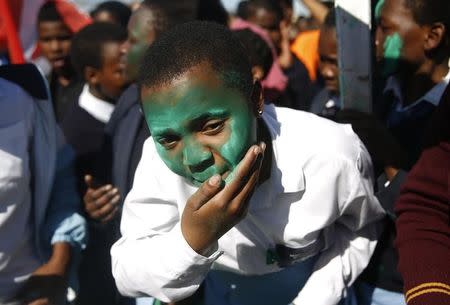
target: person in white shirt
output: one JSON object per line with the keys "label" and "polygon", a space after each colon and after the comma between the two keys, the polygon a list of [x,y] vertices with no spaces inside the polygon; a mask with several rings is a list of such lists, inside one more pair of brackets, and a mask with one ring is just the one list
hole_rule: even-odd
{"label": "person in white shirt", "polygon": [[144,57],[140,77],[142,108],[152,135],[145,143],[142,158],[136,172],[133,188],[125,200],[121,225],[122,237],[111,249],[113,274],[120,293],[132,296],[151,295],[165,302],[180,300],[194,293],[205,280],[205,305],[336,304],[345,297],[348,289],[367,264],[375,247],[377,238],[377,221],[384,213],[373,193],[372,169],[369,155],[349,125],[339,125],[304,112],[264,105],[261,85],[252,79],[251,68],[242,46],[234,35],[221,25],[205,22],[191,22],[176,27],[154,43]]}

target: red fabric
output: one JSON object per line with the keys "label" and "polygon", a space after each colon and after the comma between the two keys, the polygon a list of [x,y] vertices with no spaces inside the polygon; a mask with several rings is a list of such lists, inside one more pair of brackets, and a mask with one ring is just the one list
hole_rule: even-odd
{"label": "red fabric", "polygon": [[56,7],[64,22],[70,30],[74,33],[78,32],[81,29],[92,22],[91,18],[87,15],[83,13],[72,3],[66,0],[49,0],[54,2]]}
{"label": "red fabric", "polygon": [[[25,62],[24,55],[20,40],[17,29],[18,28],[19,18],[18,14],[20,11],[22,6],[22,2],[18,0],[18,3],[9,3],[13,1],[0,0],[0,7],[1,31],[6,37],[4,38],[6,43],[11,62],[11,63],[16,64],[21,64]],[[5,46],[2,47],[6,50]]]}
{"label": "red fabric", "polygon": [[399,269],[404,279],[404,289],[408,305],[450,305],[450,142],[443,142],[438,145],[425,151],[418,162],[410,173],[407,180],[402,189],[401,195],[396,204],[396,212],[398,216],[397,224],[397,238],[396,243],[399,253]]}
{"label": "red fabric", "polygon": [[[7,3],[9,4],[10,12],[16,27],[17,28],[20,22],[20,18],[22,7],[22,0],[8,0]],[[3,51],[7,49],[7,37],[6,33],[5,22],[2,16],[4,12],[0,12],[0,51]],[[4,1],[6,0],[0,0],[0,1]]]}

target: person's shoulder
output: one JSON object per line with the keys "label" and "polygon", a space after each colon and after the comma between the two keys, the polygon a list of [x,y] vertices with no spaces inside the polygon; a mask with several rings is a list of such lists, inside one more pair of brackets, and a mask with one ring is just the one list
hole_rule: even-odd
{"label": "person's shoulder", "polygon": [[7,125],[7,122],[16,121],[20,120],[27,116],[27,114],[33,112],[34,106],[34,101],[32,97],[23,89],[18,85],[12,82],[0,77],[0,120],[2,121],[2,125]]}
{"label": "person's shoulder", "polygon": [[274,107],[274,113],[279,124],[279,132],[275,139],[281,150],[288,150],[292,156],[301,156],[308,158],[318,155],[355,160],[358,158],[363,146],[357,135],[353,131],[350,125],[344,124],[339,124],[311,113],[285,108]]}
{"label": "person's shoulder", "polygon": [[[118,124],[126,117],[127,117],[131,110],[135,108],[139,110],[139,92],[137,84],[131,84],[122,94],[119,98],[117,102],[113,113],[111,117],[110,122],[108,122],[109,129],[115,129]],[[136,111],[132,115],[132,119],[135,119],[139,112],[140,111]]]}

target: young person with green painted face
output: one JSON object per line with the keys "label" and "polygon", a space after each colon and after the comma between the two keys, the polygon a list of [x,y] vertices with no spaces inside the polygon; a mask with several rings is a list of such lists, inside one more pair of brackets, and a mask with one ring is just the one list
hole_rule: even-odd
{"label": "young person with green painted face", "polygon": [[377,197],[390,216],[385,218],[385,228],[371,262],[361,278],[363,283],[358,286],[359,304],[378,304],[387,305],[406,304],[402,294],[403,284],[401,276],[396,270],[398,261],[397,254],[394,248],[395,230],[395,221],[394,204],[400,193],[400,187],[406,178],[406,174],[418,159],[423,148],[425,132],[435,110],[450,79],[448,63],[450,52],[450,2],[446,0],[380,0],[376,7],[377,26],[375,43],[379,69],[387,80],[382,96],[374,105],[375,116],[352,113],[338,114],[339,121],[351,122],[355,130],[366,145],[373,158],[376,172],[382,173],[378,180],[378,188]]}
{"label": "young person with green painted face", "polygon": [[118,287],[123,294],[133,296],[152,295],[163,301],[176,301],[192,294],[205,281],[205,304],[223,305],[250,304],[337,304],[346,295],[347,289],[368,262],[376,243],[376,221],[384,214],[373,193],[370,157],[361,142],[348,126],[339,125],[311,114],[264,104],[259,83],[253,81],[250,64],[243,47],[231,32],[217,23],[193,22],[181,25],[166,33],[149,48],[143,60],[140,77],[142,108],[152,135],[145,143],[141,160],[136,171],[133,187],[124,204],[121,227],[122,237],[112,248],[113,273]]}

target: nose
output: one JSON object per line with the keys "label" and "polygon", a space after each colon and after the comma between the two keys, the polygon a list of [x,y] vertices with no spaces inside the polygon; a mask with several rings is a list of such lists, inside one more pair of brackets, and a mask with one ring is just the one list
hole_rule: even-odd
{"label": "nose", "polygon": [[329,65],[325,64],[323,64],[321,69],[321,73],[323,77],[327,79],[334,78],[335,76],[333,70]]}
{"label": "nose", "polygon": [[210,166],[214,164],[214,159],[211,151],[193,139],[188,139],[190,140],[185,141],[185,145],[183,151],[183,161],[185,166],[189,167],[190,171],[194,173],[195,172],[201,172]]}
{"label": "nose", "polygon": [[129,50],[131,45],[129,41],[129,39],[125,40],[120,46],[120,50],[122,54],[127,54]]}
{"label": "nose", "polygon": [[55,53],[59,52],[61,50],[61,46],[60,42],[56,39],[52,39],[54,40],[51,40],[50,45],[51,51]]}

